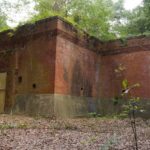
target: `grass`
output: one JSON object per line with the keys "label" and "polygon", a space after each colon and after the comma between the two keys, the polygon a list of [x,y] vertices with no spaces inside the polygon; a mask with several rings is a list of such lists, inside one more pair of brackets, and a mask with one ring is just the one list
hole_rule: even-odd
{"label": "grass", "polygon": [[20,129],[25,129],[29,127],[25,124],[0,124],[0,130],[5,129],[15,129],[13,128],[17,129],[15,128]]}

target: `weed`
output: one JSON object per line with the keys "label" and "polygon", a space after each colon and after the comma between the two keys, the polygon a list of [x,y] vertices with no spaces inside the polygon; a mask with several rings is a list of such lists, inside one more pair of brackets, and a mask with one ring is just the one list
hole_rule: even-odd
{"label": "weed", "polygon": [[113,148],[111,147],[118,143],[118,140],[116,134],[115,134],[107,140],[100,148],[100,150],[110,150],[110,148]]}
{"label": "weed", "polygon": [[92,113],[88,113],[88,117],[90,118],[94,118],[93,117],[95,118],[98,117],[102,117],[102,115],[100,114],[95,113],[97,112],[90,112]]}
{"label": "weed", "polygon": [[[120,98],[125,100],[126,102],[126,104],[123,104],[123,109],[124,109],[122,113],[121,112],[120,117],[124,118],[125,117],[129,117],[133,133],[134,137],[135,145],[135,149],[138,150],[138,141],[136,125],[136,112],[141,109],[139,105],[140,98],[138,97],[133,97],[131,93],[132,89],[133,89],[140,86],[138,83],[131,85],[130,86],[127,79],[123,79],[122,82],[122,91],[121,95],[119,95]],[[117,73],[117,75],[121,76],[121,75],[126,68],[121,65],[120,64],[116,70],[115,68],[115,73]],[[119,103],[115,101],[115,105],[117,103]]]}
{"label": "weed", "polygon": [[20,124],[16,127],[22,129],[26,129],[28,127],[27,124]]}
{"label": "weed", "polygon": [[27,125],[25,124],[0,124],[0,130],[9,129],[19,128],[24,129],[22,128],[27,128]]}

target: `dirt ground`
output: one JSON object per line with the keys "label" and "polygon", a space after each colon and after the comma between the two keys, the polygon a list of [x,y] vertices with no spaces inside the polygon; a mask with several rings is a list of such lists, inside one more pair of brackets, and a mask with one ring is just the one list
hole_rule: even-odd
{"label": "dirt ground", "polygon": [[[133,138],[132,130],[130,126],[130,123],[128,119],[121,120],[117,119],[99,118],[89,118],[67,119],[57,119],[59,120],[54,119],[34,118],[24,116],[4,115],[0,115],[0,150],[130,150],[134,149],[133,146],[134,143]],[[137,123],[138,141],[139,150],[150,150],[150,121],[148,120],[137,119]]]}

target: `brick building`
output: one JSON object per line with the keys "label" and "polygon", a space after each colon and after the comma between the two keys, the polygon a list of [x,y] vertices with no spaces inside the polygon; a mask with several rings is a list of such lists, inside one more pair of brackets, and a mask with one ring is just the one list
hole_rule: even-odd
{"label": "brick building", "polygon": [[[57,17],[52,17],[37,22],[34,24],[21,26],[15,31],[10,30],[0,33],[0,108],[0,112],[8,112],[34,114],[45,115],[68,116],[79,116],[91,111],[97,111],[103,114],[107,112],[113,112],[115,108],[112,99],[120,94],[121,90],[121,81],[126,78],[131,84],[135,83],[139,83],[141,86],[133,91],[133,95],[139,96],[149,109],[150,108],[148,99],[150,99],[150,37],[143,36],[131,38],[124,41],[120,40],[105,42],[99,40],[86,34],[82,34],[69,23],[61,18]],[[123,66],[124,70],[119,74],[114,71],[120,66]]]}

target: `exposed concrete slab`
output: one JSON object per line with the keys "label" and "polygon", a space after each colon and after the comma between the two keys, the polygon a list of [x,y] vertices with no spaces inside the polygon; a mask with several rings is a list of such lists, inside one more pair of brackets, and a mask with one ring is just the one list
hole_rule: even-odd
{"label": "exposed concrete slab", "polygon": [[16,113],[19,114],[17,113],[22,113],[30,115],[34,115],[49,116],[53,116],[54,114],[54,95],[52,94],[29,94],[25,95],[17,95],[16,97],[16,101],[13,107],[12,112],[16,114]]}
{"label": "exposed concrete slab", "polygon": [[74,117],[83,116],[87,116],[89,112],[97,112],[98,108],[97,106],[98,100],[98,99],[92,97],[78,96],[74,96],[58,94],[55,94],[54,97],[54,112],[57,117]]}
{"label": "exposed concrete slab", "polygon": [[67,95],[55,94],[28,94],[26,95],[17,95],[16,97],[16,101],[13,107],[12,112],[16,114],[17,113],[21,113],[31,115],[51,116],[62,117],[70,117],[85,116],[90,112],[96,112],[97,110],[97,103],[96,99],[89,97],[80,97]]}

